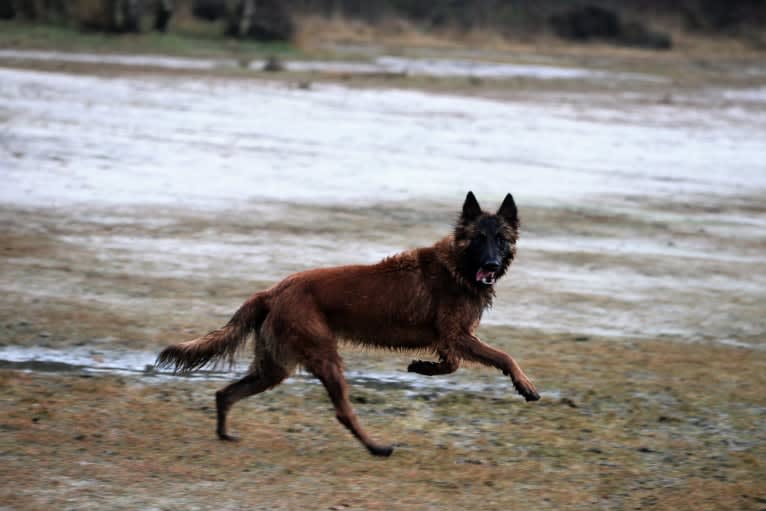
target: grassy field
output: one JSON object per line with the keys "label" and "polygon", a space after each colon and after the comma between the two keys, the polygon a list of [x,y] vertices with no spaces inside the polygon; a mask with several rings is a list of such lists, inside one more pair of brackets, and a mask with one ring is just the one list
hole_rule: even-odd
{"label": "grassy field", "polygon": [[[631,342],[548,336],[507,344],[544,392],[559,388],[560,396],[545,395],[539,403],[527,404],[513,394],[511,385],[481,369],[461,369],[506,390],[508,395],[459,391],[423,392],[356,385],[351,392],[358,414],[374,437],[398,445],[391,459],[376,459],[368,455],[335,420],[322,387],[303,379],[239,404],[231,414],[231,428],[243,438],[237,445],[215,440],[213,392],[221,384],[179,378],[162,382],[151,376],[100,376],[78,372],[38,374],[4,369],[0,375],[4,416],[0,422],[1,478],[15,483],[0,490],[0,502],[12,509],[510,509],[596,509],[757,510],[766,507],[766,435],[763,426],[766,415],[766,354],[731,348],[649,341]],[[505,331],[484,329],[485,337],[501,339]],[[350,353],[350,363],[363,355]]]}
{"label": "grassy field", "polygon": [[[520,265],[539,257],[555,272],[612,270],[613,275],[664,275],[684,283],[683,294],[656,279],[658,303],[710,313],[691,332],[671,337],[608,337],[495,326],[482,327],[481,337],[514,355],[544,395],[540,402],[525,404],[504,376],[470,365],[449,378],[459,384],[423,387],[352,378],[352,400],[361,421],[375,439],[397,445],[392,458],[374,459],[337,423],[323,388],[304,374],[274,390],[239,403],[230,414],[230,430],[242,438],[238,444],[222,443],[215,438],[213,394],[223,382],[136,372],[96,372],[59,364],[0,363],[0,510],[203,509],[404,509],[579,509],[766,510],[766,351],[760,349],[763,325],[756,292],[719,285],[763,274],[757,257],[766,245],[758,228],[764,212],[759,195],[747,196],[738,210],[735,197],[698,197],[693,203],[646,203],[648,217],[588,216],[589,203],[581,209],[524,209],[525,239],[613,239],[618,246],[647,240],[680,245],[663,256],[536,250],[522,252]],[[288,205],[297,223],[272,218],[264,229],[260,210],[208,213],[136,206],[107,203],[102,209],[2,205],[0,217],[9,228],[0,232],[0,348],[92,349],[92,353],[156,352],[163,346],[219,326],[248,292],[273,283],[246,273],[263,263],[235,263],[215,244],[200,264],[180,272],[184,251],[163,260],[163,241],[178,249],[229,239],[244,244],[262,228],[273,244],[300,236],[356,243],[384,240],[404,247],[431,241],[435,212],[419,215],[380,208],[361,211]],[[530,44],[475,51],[472,58],[524,63],[541,57],[561,66],[654,73],[665,81],[630,83],[644,95],[630,104],[612,82],[513,80],[283,73],[269,74],[249,69],[186,71],[110,65],[13,60],[8,67],[94,75],[151,75],[153,82],[175,76],[210,79],[320,81],[384,88],[408,88],[557,103],[547,92],[582,94],[580,113],[617,102],[632,110],[684,101],[682,93],[716,87],[762,87],[765,75],[744,72],[762,62],[758,53],[725,52],[729,43],[661,54],[605,47],[540,47]],[[223,39],[203,31],[114,37],[71,30],[0,22],[0,48],[254,59],[276,54],[285,59],[368,58],[387,53],[466,58],[466,47],[368,48],[348,53],[317,46],[264,45]],[[62,101],[52,96],[38,111],[8,108],[0,120],[14,138],[0,149],[32,168],[58,169],[64,158],[85,158],[80,140],[59,151],[23,153],[25,136],[54,137],[43,129]],[[618,279],[609,294],[556,289],[550,273],[537,272],[531,292],[500,291],[519,298],[518,307],[576,308],[584,301],[597,305],[609,321],[649,305],[622,295]],[[349,370],[371,373],[403,371],[411,355],[348,350],[344,355]],[[709,276],[718,284],[695,296],[689,281]],[[127,250],[122,244],[148,239],[148,248]],[[185,120],[168,130],[202,129]],[[691,102],[686,108],[696,113],[710,107]],[[19,92],[26,102],[41,86]],[[722,317],[723,334],[709,326]],[[756,116],[762,102],[747,105]],[[674,224],[685,213],[692,223]],[[132,130],[125,139],[140,139]]]}

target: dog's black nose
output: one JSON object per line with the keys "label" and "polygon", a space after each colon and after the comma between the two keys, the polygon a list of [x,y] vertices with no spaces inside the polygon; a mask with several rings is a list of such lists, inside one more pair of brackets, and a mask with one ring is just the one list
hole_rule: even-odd
{"label": "dog's black nose", "polygon": [[496,262],[486,262],[482,265],[482,269],[493,272],[497,271],[500,267],[500,264]]}

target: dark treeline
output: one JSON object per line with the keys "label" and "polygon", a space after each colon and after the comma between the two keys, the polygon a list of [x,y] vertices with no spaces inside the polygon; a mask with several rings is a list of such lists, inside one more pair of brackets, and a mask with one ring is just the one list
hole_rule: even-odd
{"label": "dark treeline", "polygon": [[192,13],[195,17],[213,22],[223,21],[223,32],[228,35],[268,40],[290,39],[295,31],[295,23],[304,15],[347,18],[375,25],[389,19],[405,19],[424,31],[445,29],[472,30],[490,30],[510,38],[533,36],[543,32],[552,32],[566,38],[585,40],[593,38],[608,39],[627,44],[646,42],[652,47],[669,47],[669,37],[650,28],[651,23],[672,21],[674,25],[690,31],[736,35],[744,31],[761,30],[766,22],[766,0],[678,0],[670,2],[657,0],[339,0],[0,0],[0,19],[18,19],[69,24],[84,29],[117,32],[132,32],[151,29],[163,31],[173,28],[172,17],[179,12]]}
{"label": "dark treeline", "polygon": [[763,26],[766,21],[766,0],[521,0],[290,0],[288,4],[296,10],[332,15],[337,14],[373,23],[390,16],[402,17],[428,27],[456,26],[467,29],[478,28],[491,28],[500,32],[517,31],[536,33],[547,27],[550,16],[588,6],[599,7],[622,15],[639,17],[658,16],[679,18],[688,29],[717,31],[731,29],[735,30],[743,25],[756,25]]}

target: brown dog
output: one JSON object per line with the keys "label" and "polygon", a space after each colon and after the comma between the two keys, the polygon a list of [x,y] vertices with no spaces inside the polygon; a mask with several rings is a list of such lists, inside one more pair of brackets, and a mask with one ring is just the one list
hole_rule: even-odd
{"label": "brown dog", "polygon": [[221,358],[231,359],[251,334],[255,334],[255,356],[248,375],[216,392],[217,434],[222,440],[235,440],[226,431],[226,413],[236,401],[277,386],[301,365],[323,383],[335,407],[337,419],[374,455],[389,456],[394,448],[375,443],[361,427],[351,407],[338,348],[339,339],[367,346],[431,351],[440,358],[438,362],[416,360],[409,365],[408,371],[429,375],[449,374],[458,369],[461,360],[473,361],[497,368],[510,377],[515,389],[529,401],[540,399],[536,389],[513,358],[481,341],[475,334],[483,311],[490,305],[494,295],[493,285],[507,270],[514,257],[519,225],[517,209],[512,196],[508,194],[496,214],[483,213],[473,193],[469,192],[453,234],[428,247],[404,252],[372,265],[354,265],[311,270],[292,275],[265,291],[253,295],[234,315],[226,326],[197,339],[167,347],[158,356],[157,365],[183,372],[192,371]]}

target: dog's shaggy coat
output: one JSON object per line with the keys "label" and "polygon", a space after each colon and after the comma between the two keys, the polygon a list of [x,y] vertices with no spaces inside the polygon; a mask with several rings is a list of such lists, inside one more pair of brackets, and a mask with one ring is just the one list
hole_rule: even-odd
{"label": "dog's shaggy coat", "polygon": [[266,291],[257,293],[247,300],[224,327],[197,339],[170,346],[159,354],[156,365],[186,373],[223,358],[231,359],[251,334],[255,335],[255,357],[247,375],[216,393],[217,433],[222,440],[235,440],[226,432],[226,413],[235,402],[278,385],[300,365],[316,376],[324,385],[335,407],[337,419],[374,455],[389,456],[394,448],[373,441],[361,427],[351,407],[338,348],[339,339],[367,346],[431,351],[439,358],[438,362],[415,360],[408,367],[409,371],[427,375],[449,374],[458,369],[461,360],[477,362],[497,368],[510,377],[516,390],[529,401],[540,399],[536,389],[512,357],[485,344],[475,335],[482,313],[493,302],[495,281],[505,274],[514,257],[519,225],[517,208],[509,193],[496,214],[483,213],[473,194],[469,191],[453,233],[432,246],[403,252],[373,265],[355,265],[309,270],[289,276]]}

